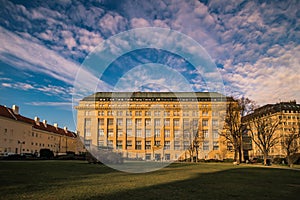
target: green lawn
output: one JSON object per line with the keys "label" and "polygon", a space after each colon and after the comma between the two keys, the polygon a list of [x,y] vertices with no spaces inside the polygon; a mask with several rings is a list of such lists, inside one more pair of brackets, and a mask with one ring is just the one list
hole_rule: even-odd
{"label": "green lawn", "polygon": [[180,163],[171,165],[158,171],[140,174],[131,174],[114,170],[102,165],[92,164],[88,164],[85,162],[71,161],[0,161],[0,199],[78,199],[186,199],[282,199],[299,199],[300,193],[300,171],[285,169],[277,169],[269,167],[254,167],[250,165],[238,166],[222,163],[211,163],[189,164]]}

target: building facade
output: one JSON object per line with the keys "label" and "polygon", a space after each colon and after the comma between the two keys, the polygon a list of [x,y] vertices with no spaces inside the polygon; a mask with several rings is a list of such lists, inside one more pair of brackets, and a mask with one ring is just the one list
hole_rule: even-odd
{"label": "building facade", "polygon": [[56,124],[52,125],[47,124],[47,120],[40,121],[39,117],[35,117],[35,119],[31,119],[24,116],[20,115],[19,111],[19,107],[14,105],[11,109],[4,106],[0,105],[0,155],[13,154],[22,154],[27,153],[38,154],[41,149],[49,149],[53,151],[54,155],[66,154],[67,151],[78,153],[82,150],[83,146],[81,142],[75,133],[68,130],[67,127],[61,128]]}
{"label": "building facade", "polygon": [[199,159],[221,159],[232,157],[232,152],[227,151],[227,142],[219,136],[219,131],[223,131],[223,126],[224,116],[226,112],[226,105],[228,101],[232,101],[232,99],[217,93],[213,93],[199,92],[195,93],[183,92],[176,93],[166,92],[133,92],[135,93],[123,92],[114,93],[108,92],[98,92],[81,100],[77,108],[77,126],[78,134],[82,137],[87,148],[92,147],[107,149],[111,149],[115,152],[121,153],[124,158],[133,158],[145,160],[181,160],[188,159],[195,156]]}
{"label": "building facade", "polygon": [[[268,104],[259,108],[254,110],[254,112],[242,118],[243,124],[252,124],[254,119],[260,121],[264,120],[276,129],[272,138],[276,138],[275,142],[276,144],[270,149],[269,156],[270,158],[281,157],[286,157],[286,153],[284,147],[284,141],[286,137],[290,134],[299,134],[300,126],[300,104],[297,104],[296,101],[292,101],[288,102],[282,102],[274,104]],[[259,148],[258,145],[252,142],[252,149],[249,153],[250,158],[259,157],[263,156],[262,152]],[[300,146],[300,139],[295,140],[296,145]],[[257,131],[253,125],[254,130],[252,131]],[[250,135],[250,133],[247,134]]]}

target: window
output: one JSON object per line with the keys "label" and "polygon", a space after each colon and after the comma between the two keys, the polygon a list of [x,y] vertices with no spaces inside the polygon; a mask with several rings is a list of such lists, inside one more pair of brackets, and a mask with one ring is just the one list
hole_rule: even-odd
{"label": "window", "polygon": [[175,141],[174,144],[174,149],[176,150],[180,150],[180,141]]}
{"label": "window", "polygon": [[90,147],[92,143],[92,140],[84,140],[84,143],[86,147]]}
{"label": "window", "polygon": [[118,126],[122,126],[123,124],[123,119],[122,118],[118,118],[117,120],[117,124]]}
{"label": "window", "polygon": [[142,119],[136,119],[136,126],[142,126]]}
{"label": "window", "polygon": [[184,148],[185,150],[189,149],[190,145],[190,142],[189,141],[185,141],[183,142]]}
{"label": "window", "polygon": [[126,111],[126,116],[132,116],[132,111]]}
{"label": "window", "polygon": [[155,137],[160,137],[161,136],[160,133],[160,129],[155,129]]}
{"label": "window", "polygon": [[117,143],[117,149],[122,149],[123,143],[123,141],[122,140],[118,140]]}
{"label": "window", "polygon": [[189,116],[189,112],[187,111],[183,111],[183,116]]}
{"label": "window", "polygon": [[198,128],[198,119],[193,119],[192,124],[194,128]]}
{"label": "window", "polygon": [[123,130],[122,129],[118,129],[117,131],[117,135],[118,137],[122,137],[123,135]]}
{"label": "window", "polygon": [[189,125],[189,119],[183,119],[183,125],[185,128],[189,128],[190,126],[189,127],[190,123]]}
{"label": "window", "polygon": [[145,114],[145,116],[151,116],[151,111],[146,111]]}
{"label": "window", "polygon": [[212,116],[218,116],[219,114],[219,112],[215,111],[213,111],[212,114]]}
{"label": "window", "polygon": [[98,119],[98,126],[104,126],[104,119]]}
{"label": "window", "polygon": [[113,125],[113,119],[107,119],[108,121],[108,125]]}
{"label": "window", "polygon": [[117,111],[117,116],[123,116],[123,111]]}
{"label": "window", "polygon": [[136,129],[136,137],[142,137],[142,130],[140,129]]}
{"label": "window", "polygon": [[85,118],[85,124],[86,128],[87,126],[91,126],[91,119],[89,118]]}
{"label": "window", "polygon": [[146,141],[145,144],[145,149],[149,149],[147,150],[151,149],[151,141]]}
{"label": "window", "polygon": [[178,130],[174,130],[174,136],[175,138],[179,138],[180,136],[180,131]]}
{"label": "window", "polygon": [[197,117],[198,115],[198,111],[192,111],[192,115],[193,117]]}
{"label": "window", "polygon": [[204,116],[208,116],[208,111],[203,111],[202,114]]}
{"label": "window", "polygon": [[147,160],[151,160],[151,154],[150,153],[146,153],[145,158]]}
{"label": "window", "polygon": [[178,111],[173,111],[173,116],[180,116],[180,112]]}
{"label": "window", "polygon": [[160,141],[155,141],[155,146],[160,146]]}
{"label": "window", "polygon": [[170,130],[169,129],[165,129],[164,134],[165,138],[169,138],[170,136]]}
{"label": "window", "polygon": [[183,135],[184,138],[189,138],[190,134],[189,135],[189,130],[184,130]]}
{"label": "window", "polygon": [[98,116],[104,116],[104,111],[98,111]]}
{"label": "window", "polygon": [[170,141],[165,141],[164,144],[164,148],[165,150],[169,150],[170,148]]}
{"label": "window", "polygon": [[160,126],[160,119],[156,119],[154,120],[155,126]]}
{"label": "window", "polygon": [[142,116],[142,111],[135,111],[135,116]]}
{"label": "window", "polygon": [[202,120],[202,126],[208,126],[208,120]]}
{"label": "window", "polygon": [[203,130],[203,136],[204,138],[208,138],[209,137],[208,130]]}
{"label": "window", "polygon": [[164,119],[164,125],[166,126],[170,126],[170,119]]}
{"label": "window", "polygon": [[160,116],[160,111],[154,111],[154,116]]}
{"label": "window", "polygon": [[203,144],[203,150],[208,151],[209,149],[209,142],[208,141],[204,141]]}
{"label": "window", "polygon": [[131,140],[127,140],[126,144],[127,148],[131,148],[132,146],[132,141]]}
{"label": "window", "polygon": [[173,123],[175,124],[173,125],[178,127],[179,125],[179,119],[174,119]]}
{"label": "window", "polygon": [[170,154],[165,154],[165,160],[170,160]]}
{"label": "window", "polygon": [[151,119],[145,119],[145,125],[147,126],[151,126]]}
{"label": "window", "polygon": [[113,148],[113,140],[108,140],[107,142],[107,146],[111,148]]}
{"label": "window", "polygon": [[231,142],[227,142],[227,150],[232,151],[233,149],[233,144]]}
{"label": "window", "polygon": [[219,139],[219,135],[218,130],[213,130],[213,138],[217,139],[218,137]]}
{"label": "window", "polygon": [[140,141],[136,141],[136,148],[137,150],[141,150],[142,148],[142,142]]}
{"label": "window", "polygon": [[91,111],[85,111],[85,116],[91,116]]}
{"label": "window", "polygon": [[145,131],[146,137],[151,137],[151,129],[146,129]]}
{"label": "window", "polygon": [[212,120],[212,125],[213,127],[217,127],[218,125],[218,120]]}
{"label": "window", "polygon": [[132,119],[126,119],[126,126],[132,126]]}
{"label": "window", "polygon": [[107,115],[109,116],[113,116],[113,111],[107,111]]}
{"label": "window", "polygon": [[114,134],[113,129],[108,129],[108,137],[113,137]]}
{"label": "window", "polygon": [[214,141],[213,144],[213,150],[219,150],[219,145],[218,141]]}
{"label": "window", "polygon": [[132,136],[132,129],[127,129],[127,134],[128,138],[130,136]]}
{"label": "window", "polygon": [[104,129],[98,129],[98,136],[100,137],[104,137]]}
{"label": "window", "polygon": [[170,111],[164,111],[164,116],[170,116]]}
{"label": "window", "polygon": [[90,118],[86,118],[85,121],[84,135],[89,137],[90,135],[91,137],[91,119]]}

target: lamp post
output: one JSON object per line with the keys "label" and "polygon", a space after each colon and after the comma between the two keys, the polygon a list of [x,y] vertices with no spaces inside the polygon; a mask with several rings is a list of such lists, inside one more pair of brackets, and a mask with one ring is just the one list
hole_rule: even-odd
{"label": "lamp post", "polygon": [[22,144],[25,144],[25,141],[22,141],[18,140],[18,144],[20,144],[20,156],[22,153]]}

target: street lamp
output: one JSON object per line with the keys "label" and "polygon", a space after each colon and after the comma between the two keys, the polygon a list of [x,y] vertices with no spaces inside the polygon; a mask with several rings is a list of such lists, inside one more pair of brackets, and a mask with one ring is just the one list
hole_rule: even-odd
{"label": "street lamp", "polygon": [[25,141],[22,141],[18,140],[18,144],[20,144],[20,156],[22,153],[22,144],[25,144]]}

